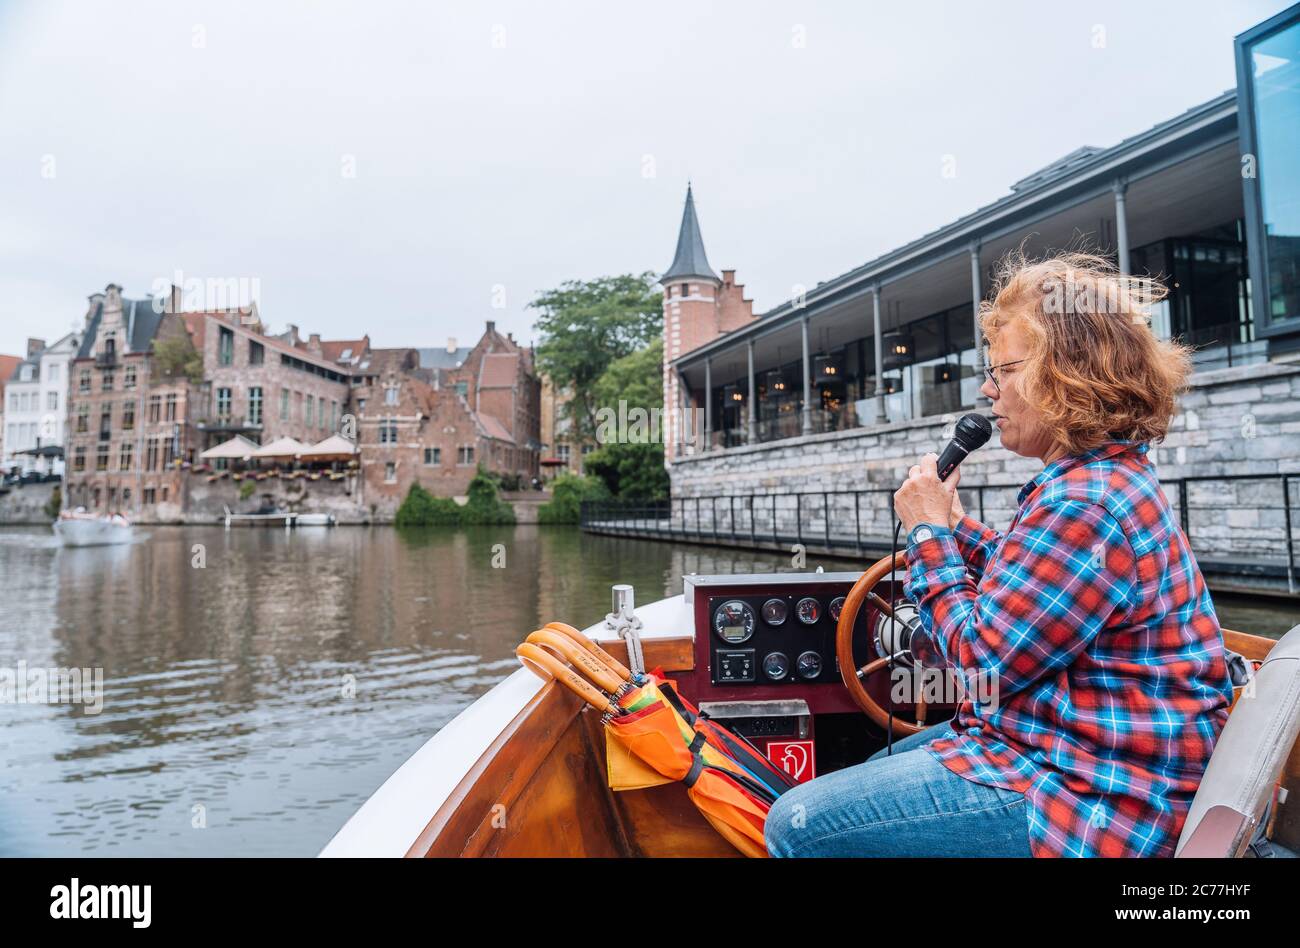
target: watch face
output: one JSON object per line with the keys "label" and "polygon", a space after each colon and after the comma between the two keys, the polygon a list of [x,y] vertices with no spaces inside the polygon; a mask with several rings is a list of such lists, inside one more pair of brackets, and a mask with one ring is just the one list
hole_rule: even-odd
{"label": "watch face", "polygon": [[927,540],[933,538],[933,532],[929,527],[921,526],[914,531],[914,537],[917,542],[922,542]]}

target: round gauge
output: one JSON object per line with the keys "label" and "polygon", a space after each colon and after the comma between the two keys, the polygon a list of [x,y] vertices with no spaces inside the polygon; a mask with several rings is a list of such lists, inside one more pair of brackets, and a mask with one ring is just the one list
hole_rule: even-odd
{"label": "round gauge", "polygon": [[810,597],[800,599],[796,606],[796,615],[802,624],[811,625],[816,624],[822,614],[822,607],[818,600]]}
{"label": "round gauge", "polygon": [[776,681],[786,678],[789,673],[789,660],[785,654],[778,652],[768,653],[763,662],[763,671],[769,679]]}
{"label": "round gauge", "polygon": [[832,621],[838,622],[845,601],[845,597],[835,597],[829,605],[829,613]]}
{"label": "round gauge", "polygon": [[723,603],[717,610],[714,617],[714,628],[717,635],[724,641],[730,644],[737,644],[745,642],[752,636],[755,622],[755,614],[751,606],[740,600],[731,600]]}
{"label": "round gauge", "polygon": [[762,607],[762,618],[768,624],[774,626],[780,626],[786,621],[788,614],[788,605],[784,600],[774,598],[766,601]]}
{"label": "round gauge", "polygon": [[797,657],[796,666],[799,676],[809,681],[820,676],[822,669],[822,658],[816,651],[805,651]]}

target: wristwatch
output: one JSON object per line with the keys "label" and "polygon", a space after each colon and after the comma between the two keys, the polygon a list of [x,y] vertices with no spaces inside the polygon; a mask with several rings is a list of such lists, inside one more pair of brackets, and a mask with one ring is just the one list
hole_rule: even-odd
{"label": "wristwatch", "polygon": [[928,523],[921,523],[913,528],[908,537],[908,546],[934,538],[936,527]]}

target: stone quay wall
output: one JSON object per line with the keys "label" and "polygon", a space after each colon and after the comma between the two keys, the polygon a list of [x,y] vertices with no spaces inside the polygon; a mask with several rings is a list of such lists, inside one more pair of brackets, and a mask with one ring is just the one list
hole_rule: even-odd
{"label": "stone quay wall", "polygon": [[274,478],[253,482],[255,492],[244,501],[239,498],[242,483],[228,477],[208,483],[205,475],[192,475],[190,479],[188,500],[184,521],[191,523],[211,523],[223,520],[226,505],[234,513],[251,513],[256,511],[269,496],[271,505],[300,513],[332,513],[340,523],[365,523],[371,520],[371,510],[359,503],[357,477],[351,476],[334,482],[324,478],[314,481],[304,479],[282,480]]}
{"label": "stone quay wall", "polygon": [[[1259,480],[1207,480],[1187,484],[1189,534],[1198,557],[1278,565],[1286,560],[1286,522],[1280,474],[1291,474],[1292,535],[1300,549],[1300,363],[1277,362],[1234,367],[1195,375],[1167,438],[1153,449],[1153,457],[1171,504],[1181,503],[1179,479],[1271,474]],[[678,458],[670,468],[675,526],[695,527],[696,509],[706,532],[715,520],[722,531],[749,532],[752,516],[756,534],[772,530],[770,495],[776,495],[776,529],[784,535],[796,532],[796,501],[789,494],[801,493],[802,533],[814,539],[823,536],[828,507],[831,533],[853,533],[856,516],[864,539],[887,539],[891,531],[890,496],[920,455],[946,445],[955,415],[820,434]],[[963,497],[969,512],[977,515],[973,486],[1009,485],[1006,489],[984,491],[984,520],[993,527],[1005,530],[1015,509],[1018,489],[1041,469],[1041,463],[1015,455],[1000,446],[996,429],[992,441],[962,464]],[[856,513],[853,496],[830,496],[824,504],[819,492],[870,491],[860,497]]]}
{"label": "stone quay wall", "polygon": [[43,484],[12,485],[8,492],[0,495],[0,525],[49,525],[53,519],[43,510],[51,499],[54,490],[59,484],[52,482]]}

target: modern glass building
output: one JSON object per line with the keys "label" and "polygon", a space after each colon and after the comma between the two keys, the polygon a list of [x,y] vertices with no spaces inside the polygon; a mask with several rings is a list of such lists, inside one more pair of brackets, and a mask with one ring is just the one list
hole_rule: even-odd
{"label": "modern glass building", "polygon": [[1300,332],[1300,6],[1295,6],[1236,38],[1240,138],[1243,163],[1244,219],[1248,245],[1249,271],[1254,277],[1252,303],[1258,314],[1258,332],[1262,338],[1281,339]]}
{"label": "modern glass building", "polygon": [[956,413],[976,406],[983,365],[975,311],[1000,257],[1021,246],[1030,255],[1070,247],[1107,252],[1131,272],[1160,276],[1171,292],[1155,314],[1155,329],[1195,345],[1198,372],[1254,364],[1300,350],[1300,11],[1300,4],[1235,38],[1239,87],[1108,148],[1082,147],[1013,185],[1008,196],[842,275],[674,359],[669,366],[684,409],[703,408],[703,430],[675,445],[674,456],[835,430]]}

